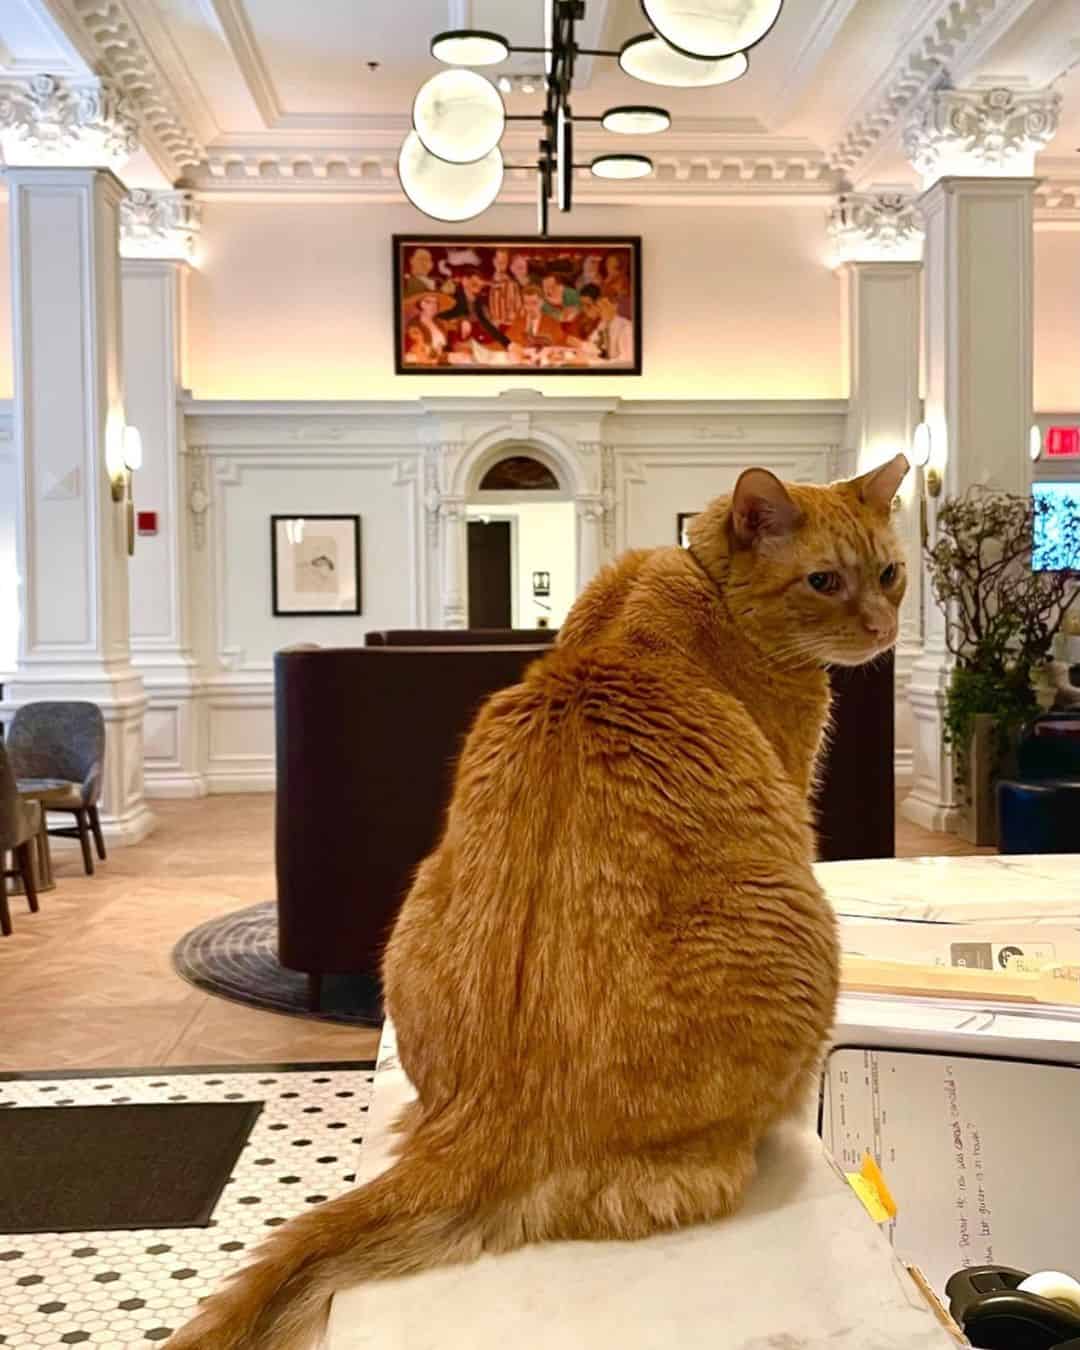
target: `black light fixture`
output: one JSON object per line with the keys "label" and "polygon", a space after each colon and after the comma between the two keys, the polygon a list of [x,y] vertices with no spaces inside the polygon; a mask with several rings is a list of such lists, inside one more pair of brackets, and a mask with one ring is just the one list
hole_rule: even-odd
{"label": "black light fixture", "polygon": [[[565,212],[572,209],[574,169],[588,167],[596,177],[627,180],[649,175],[654,165],[645,154],[598,154],[587,166],[574,164],[574,122],[570,102],[576,58],[580,55],[617,58],[624,73],[644,82],[671,87],[705,87],[725,84],[743,76],[749,67],[745,49],[760,41],[775,24],[784,0],[639,0],[653,30],[628,40],[617,52],[578,47],[574,26],[584,18],[586,0],[544,0],[544,46],[513,46],[503,35],[486,30],[464,29],[439,32],[430,42],[431,55],[449,67],[423,84],[413,104],[413,130],[407,135],[398,160],[399,180],[408,199],[426,215],[441,221],[463,221],[481,213],[494,202],[501,187],[505,168],[536,169],[538,186],[538,230],[547,235],[551,199]],[[535,116],[507,115],[498,88],[470,67],[496,65],[514,53],[543,53],[545,108]],[[672,125],[668,110],[651,105],[625,104],[579,121],[599,122],[606,131],[624,135],[657,134]],[[543,125],[536,164],[505,166],[499,144],[507,121],[535,121]]]}

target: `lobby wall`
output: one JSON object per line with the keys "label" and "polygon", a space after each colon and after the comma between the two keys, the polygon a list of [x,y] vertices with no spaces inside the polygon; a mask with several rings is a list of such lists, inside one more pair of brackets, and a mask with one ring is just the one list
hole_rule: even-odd
{"label": "lobby wall", "polygon": [[[826,267],[825,213],[820,202],[800,205],[663,208],[584,207],[554,225],[556,234],[640,234],[643,240],[644,376],[397,376],[393,374],[391,236],[396,232],[433,233],[437,227],[406,206],[367,204],[355,201],[223,200],[206,199],[199,262],[190,291],[189,378],[194,396],[205,399],[380,399],[470,395],[530,384],[550,391],[636,398],[830,398],[844,396],[841,288]],[[468,227],[451,227],[451,233],[534,234],[534,212],[527,207],[499,207]]]}
{"label": "lobby wall", "polygon": [[1080,229],[1048,229],[1036,228],[1034,242],[1034,406],[1037,411],[1058,411],[1080,408]]}

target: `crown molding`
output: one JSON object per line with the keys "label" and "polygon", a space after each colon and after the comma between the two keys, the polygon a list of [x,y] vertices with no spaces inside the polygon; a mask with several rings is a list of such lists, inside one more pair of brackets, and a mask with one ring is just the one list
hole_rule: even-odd
{"label": "crown molding", "polygon": [[[779,199],[832,199],[838,183],[820,153],[715,148],[709,153],[690,146],[666,150],[649,149],[657,169],[651,177],[626,183],[597,179],[584,169],[576,174],[575,193],[583,201],[653,204],[769,197]],[[405,201],[397,179],[397,148],[382,150],[313,150],[277,151],[265,148],[210,149],[206,163],[184,181],[204,199],[223,193],[245,195],[258,193],[362,196],[377,201]],[[499,202],[535,202],[535,173],[529,168],[507,169]]]}
{"label": "crown molding", "polygon": [[[156,58],[128,0],[49,0],[50,7],[68,31],[75,25],[81,38],[92,46],[96,64],[131,101],[139,127],[140,138],[166,175],[175,179],[204,158],[204,147],[188,108],[198,98],[193,80],[183,80],[186,99],[181,99]],[[160,33],[155,34],[155,50],[161,50]],[[147,16],[142,12],[153,7],[145,6],[139,12],[143,21]]]}
{"label": "crown molding", "polygon": [[909,43],[902,47],[886,72],[855,110],[842,137],[828,154],[828,163],[837,174],[852,182],[864,170],[870,157],[903,120],[908,111],[946,78],[949,70],[962,66],[972,53],[982,49],[988,33],[996,33],[1007,14],[1016,21],[1016,0],[938,0]]}
{"label": "crown molding", "polygon": [[1041,228],[1080,228],[1080,176],[1073,165],[1071,179],[1053,179],[1040,181],[1036,189],[1033,202],[1035,224]]}

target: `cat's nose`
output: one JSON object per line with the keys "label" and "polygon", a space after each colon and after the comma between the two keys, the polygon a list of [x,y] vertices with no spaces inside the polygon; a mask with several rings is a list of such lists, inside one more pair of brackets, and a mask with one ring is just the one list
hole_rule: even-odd
{"label": "cat's nose", "polygon": [[867,634],[877,640],[885,640],[892,637],[895,625],[891,616],[862,613],[861,618],[862,625]]}

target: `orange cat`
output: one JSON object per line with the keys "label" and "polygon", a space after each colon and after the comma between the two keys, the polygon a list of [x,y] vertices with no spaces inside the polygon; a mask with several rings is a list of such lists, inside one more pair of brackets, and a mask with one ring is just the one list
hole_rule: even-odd
{"label": "orange cat", "polygon": [[807,795],[828,712],[827,662],[855,666],[892,645],[905,578],[888,511],[908,463],[900,456],[871,475],[829,487],[784,484],[756,468],[690,525],[691,551],[670,548],[630,553],[598,577],[575,605],[553,651],[484,707],[464,747],[442,843],[420,868],[385,953],[385,991],[404,1067],[417,1091],[398,1162],[374,1182],[294,1220],[169,1343],[173,1350],[308,1350],[336,1289],[546,1239],[620,1239],[723,1216],[737,1205],[754,1171],[755,1146],[771,1124],[800,1105],[811,1088],[832,1018],[837,984],[835,922],[811,871],[813,845]]}

